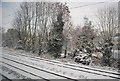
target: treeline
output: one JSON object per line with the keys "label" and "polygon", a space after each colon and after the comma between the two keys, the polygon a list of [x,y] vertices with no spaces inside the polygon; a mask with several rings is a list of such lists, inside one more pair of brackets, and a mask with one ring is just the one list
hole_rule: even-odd
{"label": "treeline", "polygon": [[86,17],[84,18],[85,22],[83,27],[79,26],[78,27],[74,27],[71,21],[70,11],[69,10],[68,6],[65,4],[57,2],[25,2],[21,3],[20,7],[17,11],[15,17],[13,21],[13,29],[8,29],[7,33],[3,33],[3,46],[18,48],[28,51],[32,51],[33,53],[42,54],[50,54],[56,58],[58,58],[62,52],[63,53],[68,54],[69,52],[73,55],[71,56],[74,57],[74,52],[79,49],[79,50],[84,52],[85,49],[90,55],[94,52],[99,52],[103,53],[102,64],[105,66],[111,66],[112,51],[114,47],[114,37],[116,34],[118,29],[118,25],[117,20],[118,22],[117,13],[117,9],[113,7],[107,7],[99,9],[97,13],[96,14],[96,19],[97,17],[96,24],[98,26],[94,26],[90,20]]}
{"label": "treeline", "polygon": [[[56,53],[57,54],[58,54],[62,51],[62,47],[64,42],[63,43],[64,37],[63,32],[63,28],[68,27],[71,22],[70,21],[70,16],[69,14],[70,12],[66,4],[61,3],[57,2],[54,3],[50,2],[25,2],[21,3],[20,7],[17,11],[15,17],[13,21],[13,29],[9,29],[6,34],[6,37],[4,34],[3,39],[5,38],[6,43],[3,45],[8,45],[8,47],[12,47],[16,46],[16,48],[20,48],[25,50],[28,51],[32,51],[33,53],[37,53],[39,54],[48,52],[52,54]],[[10,41],[11,39],[11,43]],[[8,36],[10,37],[7,37]]]}

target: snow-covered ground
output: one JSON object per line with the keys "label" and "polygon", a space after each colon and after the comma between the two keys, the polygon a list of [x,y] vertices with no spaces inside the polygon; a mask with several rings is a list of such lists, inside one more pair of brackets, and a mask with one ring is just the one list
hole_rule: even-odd
{"label": "snow-covered ground", "polygon": [[[5,74],[3,75],[10,79],[29,79],[29,78],[23,75],[22,76],[22,72],[21,74],[15,71],[15,69],[13,69],[13,70],[9,68],[2,65],[0,65],[0,71],[2,71],[2,74]],[[17,70],[18,70],[18,69],[17,68]],[[25,74],[25,73],[24,72],[24,74]]]}
{"label": "snow-covered ground", "polygon": [[26,55],[33,57],[45,59],[49,59],[55,61],[55,62],[59,62],[62,63],[60,62],[69,64],[73,65],[86,67],[96,69],[108,71],[114,72],[118,72],[118,69],[117,68],[104,66],[104,67],[93,65],[95,64],[91,64],[88,66],[84,65],[79,63],[79,64],[73,61],[75,60],[69,58],[65,58],[55,59],[50,57],[52,56],[45,54],[47,55],[43,55],[39,56],[38,54],[34,54],[29,52],[27,52],[23,50],[16,50],[12,49],[5,47],[7,48],[3,48],[3,50],[9,54],[19,54],[17,55],[21,54]]}
{"label": "snow-covered ground", "polygon": [[[5,48],[3,48],[3,53],[2,57],[3,57],[14,60],[15,61],[26,64],[26,65],[34,67],[40,69],[53,73],[58,75],[67,77],[75,79],[112,79],[112,78],[108,76],[112,76],[117,77],[117,75],[110,74],[106,73],[103,73],[87,69],[77,67],[67,66],[70,64],[68,63],[67,62],[68,65],[65,65],[65,63],[60,62],[57,64],[58,63],[53,63],[48,61],[35,59],[33,58],[23,56],[19,55],[20,53],[25,54],[32,56],[33,54],[30,55],[30,53],[25,53],[27,52],[20,50],[22,51],[18,50],[16,52],[16,50]],[[45,78],[52,79],[62,79],[61,77],[53,75],[54,74],[47,73],[33,69],[29,67],[27,67],[23,65],[21,65],[17,63],[15,63],[11,61],[9,61],[5,59],[3,59],[3,62],[6,62],[20,68],[24,69],[24,70],[32,72],[34,74],[40,75],[41,76]],[[93,68],[86,66],[80,65],[83,67],[88,68],[94,69]],[[81,66],[77,64],[76,64],[73,65],[79,66]],[[22,72],[22,74],[26,75],[26,74]],[[15,55],[10,55],[12,54],[17,54]],[[10,68],[9,66],[5,65],[6,66]],[[15,70],[18,72],[21,72],[19,71]],[[38,58],[40,57],[35,57]],[[11,68],[14,69],[16,68]],[[58,62],[57,60],[56,62]],[[117,73],[116,71],[115,73]]]}

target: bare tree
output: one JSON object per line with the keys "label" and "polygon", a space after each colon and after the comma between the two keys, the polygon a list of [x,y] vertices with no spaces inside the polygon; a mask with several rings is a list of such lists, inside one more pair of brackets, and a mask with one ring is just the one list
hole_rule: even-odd
{"label": "bare tree", "polygon": [[112,51],[111,51],[113,48],[113,41],[115,40],[113,40],[116,33],[118,29],[118,19],[117,12],[117,8],[116,8],[112,6],[108,7],[106,7],[99,9],[98,10],[97,16],[98,20],[98,27],[100,31],[100,33],[99,34],[101,39],[98,39],[102,41],[99,42],[99,45],[100,43],[103,49],[102,52],[103,50],[103,65],[107,66],[105,65],[111,66],[111,62],[110,62],[112,54]]}
{"label": "bare tree", "polygon": [[34,5],[30,2],[31,3],[26,2],[22,2],[24,3],[21,3],[20,8],[16,13],[16,14],[15,18],[13,22],[13,26],[17,29],[19,33],[18,38],[19,36],[19,40],[23,43],[21,43],[24,49],[28,49],[27,45],[28,39],[32,38],[31,37],[32,32],[31,34],[32,30],[31,29],[31,23],[34,16],[34,13],[33,8],[35,7],[31,7]]}
{"label": "bare tree", "polygon": [[20,7],[16,13],[16,14],[13,25],[17,30],[19,33],[18,35],[20,44],[22,44],[23,48],[30,51],[35,52],[41,53],[42,50],[46,51],[47,47],[47,43],[50,37],[50,32],[53,27],[53,22],[54,24],[57,20],[57,16],[60,10],[60,7],[63,12],[63,16],[61,17],[64,17],[63,20],[64,21],[66,22],[64,27],[67,27],[67,24],[70,18],[69,13],[68,6],[67,8],[66,4],[61,3],[57,2],[54,3],[50,2],[24,2],[22,3],[21,3]]}

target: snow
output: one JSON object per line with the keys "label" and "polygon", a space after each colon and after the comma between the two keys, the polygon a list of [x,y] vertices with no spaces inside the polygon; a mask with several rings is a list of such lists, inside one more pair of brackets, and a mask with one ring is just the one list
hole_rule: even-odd
{"label": "snow", "polygon": [[[5,61],[6,61],[6,62],[16,66],[24,70],[34,74],[36,75],[40,75],[40,76],[45,78],[48,79],[64,79],[62,78],[61,77],[50,74],[47,73],[39,70],[37,70],[33,68],[26,66],[16,63],[6,60],[2,60]],[[38,77],[34,77],[36,78],[32,78],[35,79],[42,79]],[[30,75],[29,77],[31,78]],[[30,63],[29,62],[29,64],[30,64]],[[25,75],[25,74],[24,73],[24,75]]]}
{"label": "snow", "polygon": [[14,71],[16,69],[13,70],[7,67],[3,66],[4,65],[0,63],[0,71],[2,71],[2,75],[3,75],[10,79],[20,79],[27,78],[25,79],[29,78],[21,74]]}
{"label": "snow", "polygon": [[[8,49],[3,49],[3,52],[4,54],[3,54],[4,57],[9,58],[17,61],[40,69],[42,69],[53,73],[55,73],[59,75],[66,76],[66,77],[74,78],[74,79],[113,79],[109,77],[109,76],[115,76],[116,77],[117,75],[113,75],[113,74],[107,74],[107,73],[104,73],[104,75],[106,75],[106,76],[102,76],[103,73],[100,72],[92,71],[92,70],[89,70],[88,69],[86,70],[86,69],[84,69],[85,68],[95,69],[95,68],[92,68],[88,66],[85,66],[85,65],[78,65],[79,64],[63,63],[55,60],[51,60],[55,62],[59,62],[59,63],[53,63],[49,61],[49,62],[48,61],[45,61],[46,59],[42,58],[43,60],[37,60],[38,59],[30,58],[30,56],[29,57],[25,57],[25,56],[19,56],[20,53],[22,53],[23,55],[27,53],[22,51],[20,52],[20,51],[15,51],[16,50],[10,49],[8,50]],[[16,66],[25,70],[24,70],[29,71],[35,74],[42,76],[42,77],[45,77],[45,78],[47,77],[48,79],[53,79],[54,78],[54,79],[61,79],[61,77],[56,76],[40,71],[31,68],[33,68],[26,67],[22,65],[20,65],[16,63],[11,62],[6,60],[2,60],[8,63]],[[94,73],[97,73],[101,75],[96,75],[97,74],[87,73],[87,72],[84,72],[84,71],[88,71],[88,72],[94,72]],[[17,69],[15,71],[19,72],[18,72],[23,74],[26,75],[26,73],[23,72],[21,72],[19,70],[17,71]],[[12,56],[7,54],[17,54],[18,56],[17,57],[12,55]],[[68,65],[73,65],[77,67],[68,66]],[[31,77],[29,74],[28,77],[35,78],[35,77]],[[84,68],[80,68],[77,66],[84,67]],[[113,72],[113,71],[107,71],[107,72]],[[40,57],[35,57],[35,58],[40,58]],[[96,69],[96,70],[101,70],[101,69]],[[15,69],[10,67],[8,68]],[[78,70],[74,70],[74,69],[78,69]],[[106,71],[106,70],[102,70],[102,71]],[[70,69],[70,68],[73,68],[73,69]],[[114,73],[117,73],[117,72],[114,72]],[[79,72],[78,70],[80,70]],[[107,78],[106,76],[108,76]],[[80,71],[83,70],[83,71]],[[29,55],[29,54],[28,55]],[[48,60],[48,59],[47,59]],[[66,65],[65,65],[66,64]],[[8,66],[7,66],[8,67]]]}
{"label": "snow", "polygon": [[[34,76],[32,76],[32,75],[22,71],[13,67],[8,66],[10,65],[4,64],[2,64],[6,67],[7,67],[12,70],[20,74],[17,75],[25,74],[24,75],[22,78],[20,75],[20,79],[23,79],[23,77],[25,78],[29,78],[28,77],[32,79],[39,79]],[[7,76],[11,76],[12,75],[6,75],[7,74],[5,71],[2,73]],[[15,80],[16,78],[17,77],[14,78]],[[14,77],[14,75],[12,76],[13,77]],[[15,74],[16,76],[16,73]],[[6,74],[5,74],[5,73],[6,73]]]}

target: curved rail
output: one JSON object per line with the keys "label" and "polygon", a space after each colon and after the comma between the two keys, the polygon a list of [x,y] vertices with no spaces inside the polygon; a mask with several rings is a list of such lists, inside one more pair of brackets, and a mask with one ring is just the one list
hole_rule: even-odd
{"label": "curved rail", "polygon": [[[91,68],[90,68],[79,66],[68,64],[62,64],[64,65],[68,65],[66,66],[58,65],[66,68],[69,68],[75,70],[86,72],[94,74],[101,75],[113,78],[118,79],[120,79],[119,75],[120,77],[120,74],[118,73],[111,72],[99,70]],[[54,64],[52,65],[57,64],[61,64],[61,62],[51,61],[53,60],[43,59],[41,58],[28,56],[24,54],[18,54],[20,55],[13,54],[9,54],[11,55],[20,56],[18,55],[27,57],[32,58],[32,60],[38,61],[41,60],[49,62],[52,62],[49,64]],[[110,74],[117,75],[118,77],[111,76],[97,73],[87,71],[83,70],[77,69],[74,67],[82,68],[88,70],[95,71],[102,72]],[[67,67],[67,66],[71,66],[72,67]]]}
{"label": "curved rail", "polygon": [[[13,60],[3,57],[2,58],[16,63],[21,64],[28,67],[41,71],[54,75],[65,78],[66,79],[68,79],[73,81],[77,81],[79,80],[72,79],[72,78],[61,75],[51,72],[38,68],[35,67],[24,63]],[[22,69],[18,68],[7,63],[3,62],[4,63],[8,65],[16,68],[23,71]],[[47,81],[51,81],[49,80],[44,78],[34,74],[34,75],[39,77]],[[27,72],[26,70],[25,72]],[[29,73],[30,73],[30,72],[29,71]],[[32,73],[31,72],[31,74],[32,74]]]}
{"label": "curved rail", "polygon": [[[96,71],[101,72],[102,72],[115,75],[120,76],[120,74],[118,73],[111,72],[103,71],[95,69],[85,67],[79,66],[68,64],[64,64],[62,65],[67,65],[67,66],[63,66],[61,67],[69,68],[75,70],[86,72],[94,74],[101,75],[114,78],[116,79],[120,79],[119,77],[110,76],[102,74],[91,72],[83,70],[77,69],[74,67],[82,68],[88,70]],[[46,59],[39,58],[28,56],[24,54],[18,54],[20,55],[14,54],[8,54],[11,55],[20,56],[18,55],[27,57],[32,58],[32,60],[38,61],[41,60],[49,62],[52,62],[50,63],[54,65],[55,64],[61,64],[62,63],[58,62]],[[66,67],[68,66],[72,66],[73,67]],[[59,65],[59,66],[60,66],[61,65]]]}

